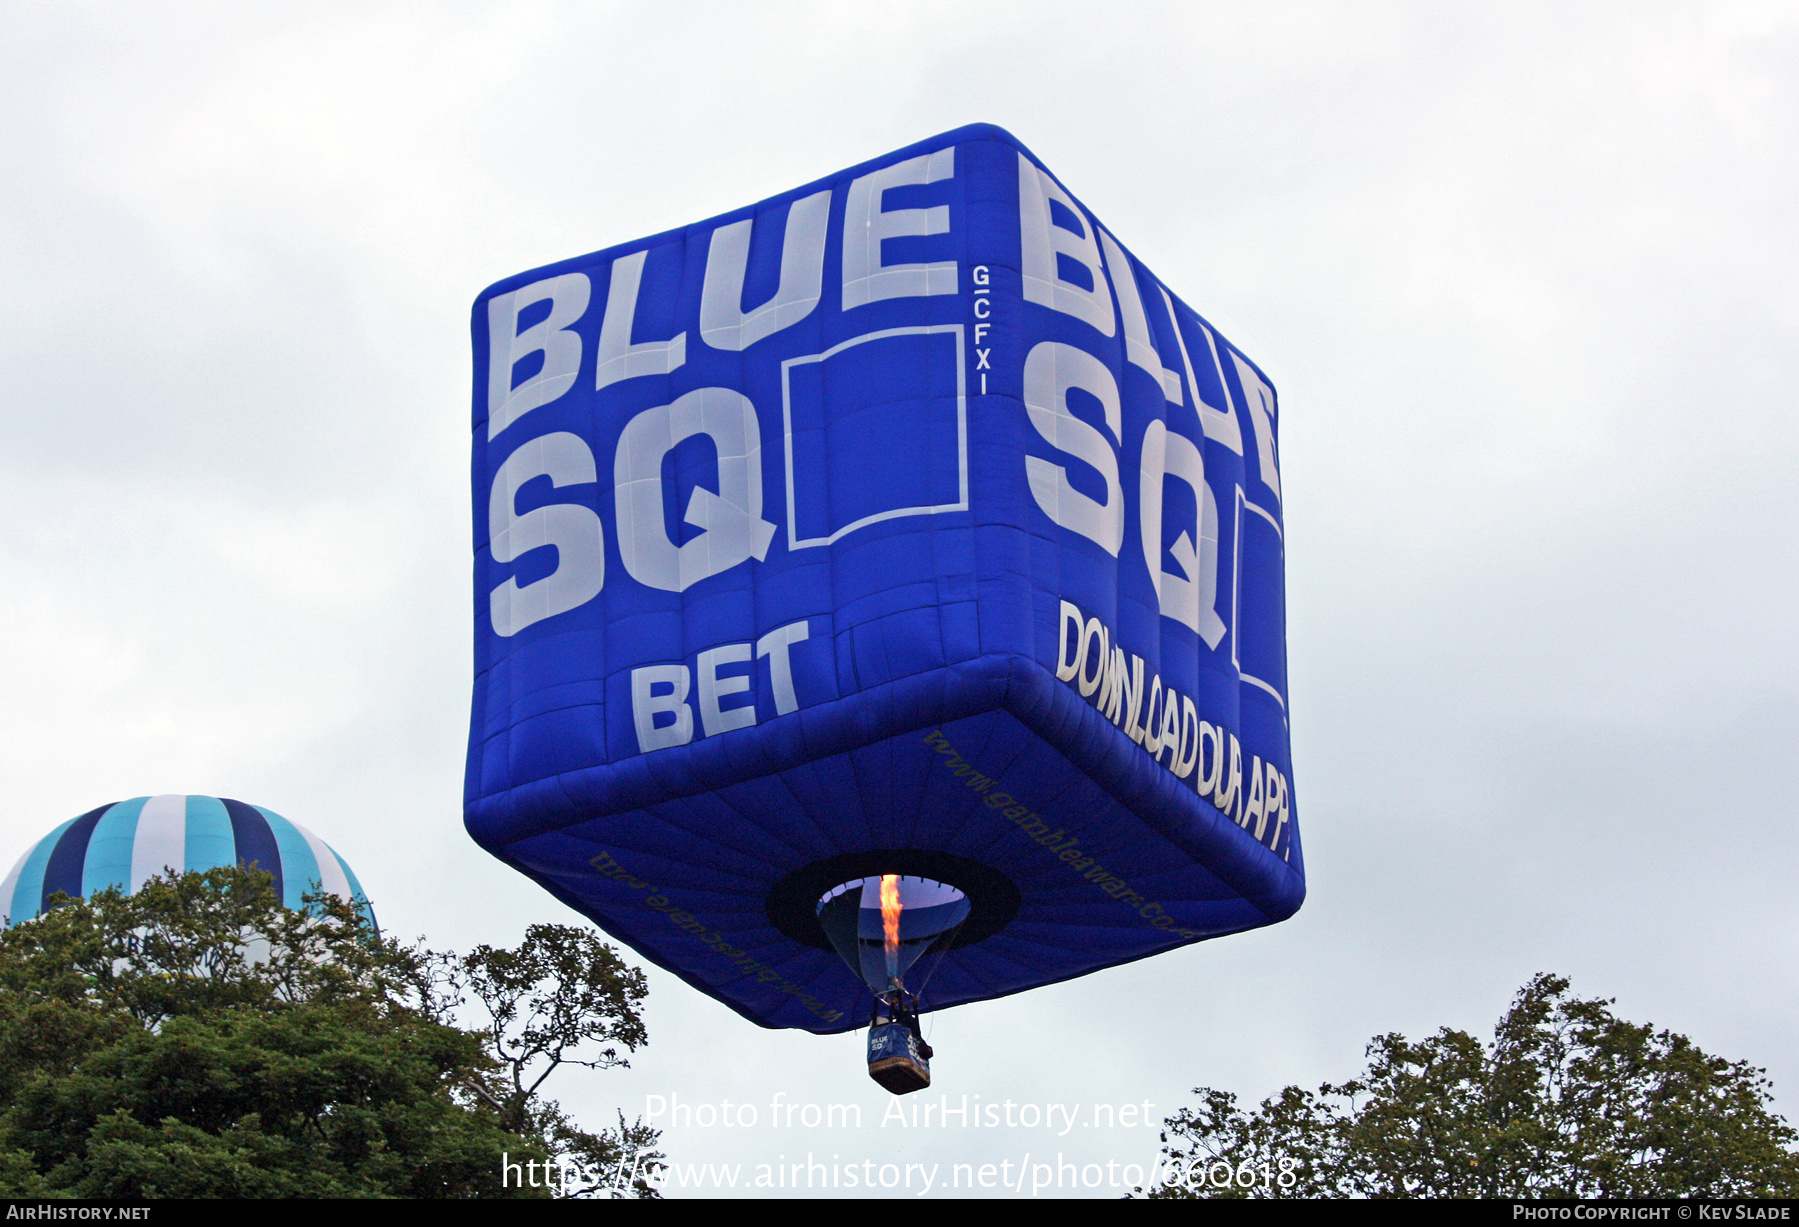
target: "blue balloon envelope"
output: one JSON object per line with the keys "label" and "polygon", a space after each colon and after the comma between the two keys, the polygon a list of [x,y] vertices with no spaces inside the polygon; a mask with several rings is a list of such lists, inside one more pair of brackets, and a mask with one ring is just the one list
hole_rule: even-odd
{"label": "blue balloon envelope", "polygon": [[947,133],[721,217],[511,277],[483,292],[473,308],[476,673],[465,822],[479,843],[649,959],[761,1025],[834,1033],[866,1021],[872,990],[836,953],[820,917],[830,900],[872,876],[899,875],[953,889],[967,913],[933,942],[929,1008],[1002,996],[1288,917],[1305,894],[1289,758],[1278,399],[1263,371],[1160,282],[1015,137],[980,124]]}
{"label": "blue balloon envelope", "polygon": [[58,893],[77,899],[110,888],[132,895],[150,878],[237,865],[269,872],[277,898],[289,909],[301,910],[307,894],[324,890],[355,906],[372,931],[378,931],[375,916],[350,865],[310,830],[267,808],[232,799],[198,795],[166,794],[134,798],[98,807],[65,822],[33,845],[0,882],[0,926],[24,922],[41,914]]}

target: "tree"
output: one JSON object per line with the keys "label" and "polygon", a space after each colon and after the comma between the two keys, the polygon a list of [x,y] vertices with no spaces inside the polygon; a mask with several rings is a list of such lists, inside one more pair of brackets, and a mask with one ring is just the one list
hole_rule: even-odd
{"label": "tree", "polygon": [[486,1049],[496,1059],[496,1075],[469,1083],[472,1091],[497,1113],[503,1128],[545,1136],[563,1167],[586,1173],[585,1190],[624,1185],[639,1197],[659,1197],[649,1171],[664,1157],[653,1150],[660,1134],[646,1125],[626,1123],[621,1112],[617,1129],[593,1133],[575,1126],[555,1103],[537,1096],[548,1077],[565,1063],[599,1070],[627,1065],[617,1046],[633,1051],[648,1040],[638,1009],[648,990],[643,972],[625,965],[614,950],[590,932],[566,926],[539,924],[531,926],[518,950],[497,950],[484,944],[466,957],[445,956],[443,963],[459,999],[471,993],[487,1012]]}
{"label": "tree", "polygon": [[1328,1197],[1791,1197],[1799,1194],[1799,1134],[1770,1109],[1771,1087],[1762,1070],[1706,1054],[1683,1036],[1618,1019],[1609,1000],[1571,998],[1567,979],[1544,974],[1526,984],[1496,1028],[1492,1044],[1448,1028],[1416,1044],[1395,1033],[1377,1037],[1368,1046],[1369,1067],[1358,1079],[1309,1092],[1293,1085],[1246,1113],[1229,1093],[1196,1087],[1200,1102],[1167,1119],[1162,1136],[1167,1172],[1150,1197],[1269,1196]]}
{"label": "tree", "polygon": [[[267,874],[237,868],[153,880],[128,897],[113,889],[60,904],[0,937],[0,1195],[89,1197],[548,1196],[552,1160],[653,1159],[654,1131],[620,1122],[618,1132],[585,1133],[538,1093],[542,1077],[496,1107],[511,1057],[538,1052],[555,1068],[596,1037],[633,1049],[643,1042],[641,975],[623,966],[610,949],[580,930],[534,929],[527,958],[486,948],[465,959],[401,945],[371,933],[356,911],[331,895],[309,896],[304,912],[281,908]],[[592,1005],[601,1017],[513,1015],[481,1030],[459,1027],[454,1013],[468,985],[496,963],[514,968],[509,985],[536,974],[541,985],[519,997]],[[600,1067],[623,1062],[614,1049],[581,1060]],[[581,956],[568,963],[547,950],[560,940]],[[501,1156],[534,1180],[505,1179]],[[654,1194],[640,1179],[635,1194]]]}

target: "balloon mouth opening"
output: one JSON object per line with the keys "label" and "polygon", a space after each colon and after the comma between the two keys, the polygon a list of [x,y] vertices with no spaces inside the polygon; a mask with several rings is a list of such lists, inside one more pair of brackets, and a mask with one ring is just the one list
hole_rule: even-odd
{"label": "balloon mouth opening", "polygon": [[[768,921],[781,935],[796,945],[832,954],[850,968],[857,981],[865,983],[860,958],[860,899],[856,884],[889,876],[922,879],[963,893],[970,910],[960,927],[949,930],[927,949],[924,965],[905,977],[905,987],[914,991],[924,983],[920,977],[955,962],[962,950],[1000,934],[1019,914],[1023,896],[1009,876],[983,863],[937,850],[914,848],[886,848],[838,854],[797,866],[769,887],[763,904]],[[918,888],[902,886],[902,938],[910,938],[921,912],[905,919],[905,910],[916,905],[904,897]],[[839,931],[835,939],[826,931],[824,913],[829,913]],[[854,925],[836,914],[835,908],[846,907],[855,917]],[[866,986],[877,995],[886,989],[884,978],[879,986]],[[856,906],[841,903],[847,896]],[[854,958],[844,958],[846,947]],[[883,978],[885,957],[883,932]]]}
{"label": "balloon mouth opening", "polygon": [[935,960],[925,967],[918,967],[926,955],[949,949],[973,908],[967,893],[953,885],[920,875],[885,873],[865,875],[840,882],[819,895],[813,909],[817,922],[837,954],[876,995],[906,990],[916,993],[934,968]]}

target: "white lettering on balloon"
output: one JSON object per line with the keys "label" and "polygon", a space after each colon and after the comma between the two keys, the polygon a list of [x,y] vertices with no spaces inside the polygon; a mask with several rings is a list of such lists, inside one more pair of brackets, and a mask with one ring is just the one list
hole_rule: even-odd
{"label": "white lettering on balloon", "polygon": [[[809,622],[802,620],[775,628],[755,641],[719,645],[699,652],[692,667],[685,663],[653,664],[632,669],[630,683],[633,720],[640,753],[689,744],[697,732],[704,738],[757,724],[755,691],[760,675],[753,662],[767,659],[766,693],[778,717],[798,710],[790,652],[793,645],[809,639]],[[697,720],[690,695],[697,699]],[[748,672],[734,671],[745,665],[752,666]]]}
{"label": "white lettering on balloon", "polygon": [[[1161,611],[1216,650],[1229,630],[1219,610],[1219,501],[1206,479],[1205,442],[1245,454],[1244,412],[1259,480],[1279,499],[1276,396],[1265,380],[1232,349],[1221,363],[1217,339],[1203,323],[1181,315],[1171,297],[1047,172],[1018,154],[1021,299],[1084,322],[1102,337],[1122,336],[1124,361],[1148,373],[1163,390],[1167,416],[1150,421],[1137,456],[1127,456],[1118,374],[1081,343],[1042,340],[1024,358],[1021,389],[1030,426],[1056,455],[1022,457],[1031,500],[1052,522],[1119,557],[1135,500],[1142,557]],[[740,389],[699,388],[630,418],[615,443],[613,508],[619,555],[630,578],[650,588],[677,593],[749,561],[765,559],[776,529],[763,518],[763,440],[756,406]],[[546,474],[557,487],[569,484],[592,445],[560,431],[519,447],[495,474],[489,519],[496,563],[548,544],[559,550],[554,574],[522,588],[510,579],[491,592],[492,625],[504,637],[593,599],[604,580],[603,530],[595,509],[569,502],[518,514],[511,500],[521,483]],[[558,401],[574,386],[585,353],[577,328],[593,295],[587,273],[565,273],[492,297],[487,303],[487,435],[492,440],[533,409]],[[754,219],[720,224],[710,233],[696,330],[707,347],[739,352],[802,321],[819,307],[833,189],[793,199],[784,217],[778,284],[770,299],[746,310],[742,301]],[[951,234],[952,207],[886,208],[884,193],[954,179],[957,154],[953,146],[872,171],[847,184],[842,237],[842,310],[887,300],[960,293],[956,261],[887,264],[884,242]],[[637,338],[638,304],[650,251],[640,249],[612,260],[593,354],[595,390],[684,367],[688,328],[660,340]],[[1163,743],[1167,702],[1116,647],[1092,658],[1085,680],[1101,709],[1158,747]],[[704,435],[717,454],[718,489],[694,488],[674,519],[703,530],[683,542],[671,538],[661,464],[674,445]],[[985,394],[993,367],[994,265],[969,267],[972,373]],[[1195,508],[1162,539],[1170,482],[1188,486]],[[1195,357],[1224,394],[1222,406],[1201,399]],[[713,722],[731,724],[728,688]],[[1233,404],[1226,366],[1242,386],[1241,406]]]}
{"label": "white lettering on balloon", "polygon": [[1242,746],[1232,731],[1199,718],[1194,701],[1153,675],[1145,683],[1145,660],[1115,647],[1116,636],[1097,616],[1087,617],[1075,603],[1061,600],[1054,675],[1092,704],[1164,768],[1183,781],[1190,781],[1197,792],[1271,850],[1280,850],[1280,839],[1290,822],[1290,788],[1284,775],[1271,763],[1253,755],[1246,767]]}

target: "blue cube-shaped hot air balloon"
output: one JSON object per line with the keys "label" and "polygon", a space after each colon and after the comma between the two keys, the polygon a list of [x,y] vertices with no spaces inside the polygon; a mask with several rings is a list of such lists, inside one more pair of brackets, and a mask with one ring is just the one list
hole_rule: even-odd
{"label": "blue cube-shaped hot air balloon", "polygon": [[890,874],[935,884],[967,899],[956,927],[934,940],[928,1008],[998,997],[1288,917],[1305,893],[1289,758],[1278,399],[1265,373],[1154,276],[1012,135],[988,125],[950,132],[720,217],[507,278],[480,295],[473,312],[476,679],[466,786],[466,825],[481,844],[652,961],[762,1025],[840,1032],[866,1021],[873,989],[834,952],[820,910],[851,887]]}

